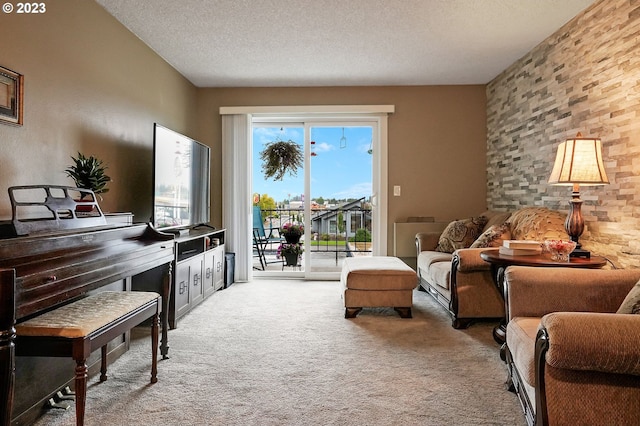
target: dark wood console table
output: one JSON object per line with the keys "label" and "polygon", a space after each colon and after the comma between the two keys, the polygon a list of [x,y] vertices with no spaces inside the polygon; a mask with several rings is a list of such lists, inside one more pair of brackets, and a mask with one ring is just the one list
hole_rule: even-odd
{"label": "dark wood console table", "polygon": [[483,260],[490,263],[493,278],[505,301],[505,317],[498,326],[494,328],[493,335],[494,339],[503,346],[501,350],[501,357],[504,361],[504,346],[506,339],[506,330],[508,307],[508,298],[507,289],[504,283],[504,272],[508,266],[554,267],[585,268],[599,269],[605,266],[607,261],[604,257],[598,256],[592,256],[589,258],[570,258],[570,262],[561,262],[552,260],[550,254],[516,256],[500,254],[498,249],[483,251],[480,255]]}

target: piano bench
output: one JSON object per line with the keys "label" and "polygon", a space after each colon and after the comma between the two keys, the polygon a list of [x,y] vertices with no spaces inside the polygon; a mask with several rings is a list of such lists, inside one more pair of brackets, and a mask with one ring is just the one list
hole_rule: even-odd
{"label": "piano bench", "polygon": [[157,365],[159,318],[162,307],[161,296],[155,292],[107,291],[87,297],[42,314],[16,325],[16,355],[28,356],[71,357],[76,361],[75,376],[76,408],[76,425],[80,426],[84,424],[84,415],[86,403],[87,379],[88,375],[86,361],[94,350],[101,348],[101,382],[107,380],[107,343],[152,317],[152,356],[151,383],[157,383]]}

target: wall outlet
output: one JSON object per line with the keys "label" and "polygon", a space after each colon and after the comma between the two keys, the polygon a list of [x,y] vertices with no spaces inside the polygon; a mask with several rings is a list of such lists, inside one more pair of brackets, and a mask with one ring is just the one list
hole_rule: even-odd
{"label": "wall outlet", "polygon": [[394,196],[401,196],[401,186],[397,185],[395,185],[393,189],[393,192]]}

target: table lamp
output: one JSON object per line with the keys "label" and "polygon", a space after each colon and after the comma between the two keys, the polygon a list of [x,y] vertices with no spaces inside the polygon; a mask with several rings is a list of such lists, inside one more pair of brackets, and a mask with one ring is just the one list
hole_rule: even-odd
{"label": "table lamp", "polygon": [[601,142],[600,138],[583,138],[580,132],[575,138],[570,138],[559,145],[554,165],[549,180],[549,184],[558,185],[573,186],[572,198],[570,202],[570,209],[565,224],[566,232],[577,245],[575,250],[571,253],[571,257],[590,257],[590,253],[582,249],[579,239],[584,230],[584,221],[581,211],[582,201],[579,196],[580,185],[592,186],[608,184],[609,182],[602,160]]}

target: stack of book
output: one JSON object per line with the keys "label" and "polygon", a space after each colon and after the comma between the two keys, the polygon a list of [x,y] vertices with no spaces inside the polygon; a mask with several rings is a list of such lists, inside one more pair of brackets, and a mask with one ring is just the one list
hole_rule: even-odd
{"label": "stack of book", "polygon": [[528,240],[504,240],[502,245],[499,249],[499,253],[505,255],[519,256],[528,255],[538,255],[542,253],[542,247],[540,241]]}

